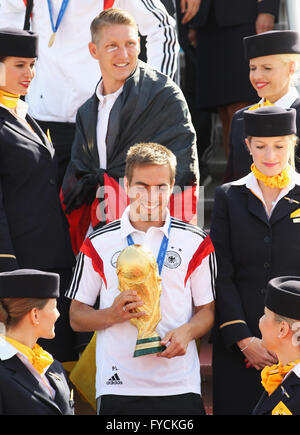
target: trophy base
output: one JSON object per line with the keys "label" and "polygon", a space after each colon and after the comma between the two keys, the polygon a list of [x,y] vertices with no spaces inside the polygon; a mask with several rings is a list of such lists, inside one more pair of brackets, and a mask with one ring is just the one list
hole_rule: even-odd
{"label": "trophy base", "polygon": [[160,344],[161,338],[158,336],[154,337],[153,337],[142,339],[138,339],[136,343],[135,351],[133,356],[136,357],[150,354],[154,354],[159,353],[166,349],[166,346],[163,346]]}

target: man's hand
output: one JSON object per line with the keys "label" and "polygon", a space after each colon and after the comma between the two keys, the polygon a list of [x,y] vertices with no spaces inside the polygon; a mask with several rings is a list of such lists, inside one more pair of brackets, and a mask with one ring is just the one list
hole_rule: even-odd
{"label": "man's hand", "polygon": [[199,9],[201,2],[201,0],[181,0],[181,12],[183,15],[182,20],[182,24],[186,24],[188,22],[195,16]]}
{"label": "man's hand", "polygon": [[126,290],[128,291],[121,292],[114,300],[111,307],[103,309],[96,309],[86,304],[80,302],[76,300],[72,300],[70,311],[70,321],[72,329],[76,331],[86,331],[86,332],[104,329],[118,323],[124,322],[134,318],[140,317],[146,314],[144,311],[138,312],[133,312],[134,309],[144,304],[143,303],[135,291]]}
{"label": "man's hand", "polygon": [[272,30],[273,30],[274,26],[275,18],[272,14],[264,13],[259,13],[256,20],[256,32],[257,34]]}
{"label": "man's hand", "polygon": [[135,309],[140,306],[144,303],[134,290],[127,290],[122,292],[115,298],[113,303],[110,309],[112,322],[113,324],[120,323],[130,320],[132,318],[137,318],[146,314],[142,311],[140,312],[134,312]]}
{"label": "man's hand", "polygon": [[195,313],[189,322],[184,324],[179,327],[169,331],[161,341],[161,344],[167,346],[167,348],[157,356],[161,357],[172,358],[176,356],[181,356],[185,354],[190,341],[203,336],[210,330],[213,325],[214,317],[214,301],[204,305],[195,307]]}
{"label": "man's hand", "polygon": [[189,324],[185,324],[175,329],[170,331],[169,331],[161,341],[161,344],[167,346],[167,349],[156,355],[160,357],[172,358],[176,356],[181,356],[185,354],[189,342],[191,339]]}

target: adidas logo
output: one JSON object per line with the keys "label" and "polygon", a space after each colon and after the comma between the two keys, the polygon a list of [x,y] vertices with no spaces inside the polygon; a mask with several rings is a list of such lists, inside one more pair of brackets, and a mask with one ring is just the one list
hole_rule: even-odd
{"label": "adidas logo", "polygon": [[119,377],[117,373],[116,373],[105,383],[108,385],[114,385],[123,384]]}

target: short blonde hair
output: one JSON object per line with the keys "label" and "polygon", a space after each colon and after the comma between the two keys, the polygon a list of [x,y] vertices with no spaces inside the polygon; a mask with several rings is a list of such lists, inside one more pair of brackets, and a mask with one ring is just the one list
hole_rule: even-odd
{"label": "short blonde hair", "polygon": [[286,63],[294,62],[295,66],[295,71],[291,80],[291,84],[292,86],[296,86],[300,81],[300,54],[292,53],[291,54],[287,53],[288,54],[280,54],[276,55],[278,59],[282,62],[288,64]]}
{"label": "short blonde hair", "polygon": [[170,180],[171,182],[175,179],[177,162],[176,157],[169,149],[162,145],[155,143],[140,143],[132,146],[129,150],[126,158],[125,175],[130,185],[133,175],[133,171],[135,166],[150,165],[157,165],[161,166],[168,165],[170,170]]}
{"label": "short blonde hair", "polygon": [[280,323],[280,322],[284,321],[288,323],[291,328],[292,326],[295,322],[299,322],[299,320],[294,319],[286,317],[287,316],[283,316],[276,313],[274,313],[274,319],[275,321]]}
{"label": "short blonde hair", "polygon": [[91,38],[93,43],[97,43],[99,40],[101,31],[105,26],[116,25],[126,25],[131,26],[135,28],[138,35],[138,27],[134,19],[131,14],[124,10],[116,8],[110,8],[102,11],[98,16],[94,18],[90,26]]}
{"label": "short blonde hair", "polygon": [[297,158],[295,155],[296,145],[297,147],[298,142],[298,138],[297,136],[293,134],[288,136],[290,141],[290,146],[289,159],[289,163],[295,170],[295,159]]}

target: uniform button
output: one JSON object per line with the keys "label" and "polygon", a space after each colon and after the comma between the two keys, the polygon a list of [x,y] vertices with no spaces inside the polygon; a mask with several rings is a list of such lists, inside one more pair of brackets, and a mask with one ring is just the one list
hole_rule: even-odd
{"label": "uniform button", "polygon": [[267,269],[270,267],[270,264],[267,262],[264,263],[264,268]]}
{"label": "uniform button", "polygon": [[49,180],[50,184],[55,185],[56,183],[55,184],[55,179],[50,178],[52,179]]}
{"label": "uniform button", "polygon": [[270,243],[271,239],[269,236],[265,236],[264,238],[264,242],[266,243]]}

